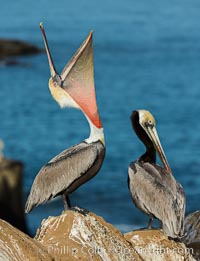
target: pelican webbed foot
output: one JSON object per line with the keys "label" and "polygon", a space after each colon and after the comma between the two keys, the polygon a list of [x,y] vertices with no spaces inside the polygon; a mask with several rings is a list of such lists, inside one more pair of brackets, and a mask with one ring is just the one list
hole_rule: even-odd
{"label": "pelican webbed foot", "polygon": [[72,207],[71,206],[70,210],[77,212],[85,216],[89,213],[89,212],[91,212],[86,209],[76,206]]}

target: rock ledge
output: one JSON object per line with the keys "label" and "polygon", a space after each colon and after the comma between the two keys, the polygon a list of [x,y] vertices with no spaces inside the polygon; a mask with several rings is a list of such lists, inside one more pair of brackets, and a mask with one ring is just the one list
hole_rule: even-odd
{"label": "rock ledge", "polygon": [[35,260],[69,260],[71,261],[76,260],[89,261],[87,260],[100,261],[100,260],[107,261],[132,261],[149,260],[147,261],[166,260],[174,261],[181,260],[195,260],[192,256],[190,252],[183,243],[179,243],[168,239],[161,230],[141,230],[129,232],[124,235],[112,225],[106,222],[103,218],[98,216],[91,212],[67,210],[57,217],[50,217],[44,220],[38,230],[34,239],[29,237],[4,221],[0,219],[0,260],[14,260],[18,261]]}

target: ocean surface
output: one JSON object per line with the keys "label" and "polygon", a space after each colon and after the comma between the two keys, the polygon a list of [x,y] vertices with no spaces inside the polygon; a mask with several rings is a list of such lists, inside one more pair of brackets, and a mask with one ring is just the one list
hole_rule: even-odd
{"label": "ocean surface", "polygon": [[[130,121],[130,113],[136,109],[145,109],[150,110],[157,120],[157,129],[165,152],[175,177],[183,185],[187,198],[187,213],[200,209],[200,148],[200,6],[200,2],[196,0],[143,1],[131,0],[124,1],[118,0],[47,1],[49,0],[31,1],[24,0],[16,1],[8,0],[1,4],[0,31],[0,38],[12,38],[24,40],[43,48],[43,41],[39,26],[40,21],[43,21],[53,58],[59,73],[88,34],[90,30],[94,30],[94,47],[95,81],[98,105],[104,128],[106,144],[106,157],[103,165],[98,175],[71,195],[72,204],[81,206],[100,215],[117,227],[123,232],[147,226],[148,217],[142,213],[133,205],[127,186],[127,171],[129,163],[139,157],[144,151],[144,147],[133,132]],[[24,173],[24,202],[26,199],[35,176],[42,166],[61,151],[80,142],[89,136],[89,128],[87,122],[80,111],[72,109],[61,110],[58,105],[52,98],[48,88],[49,70],[46,53],[38,55],[14,58],[19,62],[19,66],[0,66],[0,112],[1,118],[0,137],[5,143],[4,153],[6,157],[22,160],[25,166]],[[59,215],[63,209],[62,199],[58,198],[45,205],[35,208],[27,217],[28,226],[33,236],[42,219],[55,215]]]}

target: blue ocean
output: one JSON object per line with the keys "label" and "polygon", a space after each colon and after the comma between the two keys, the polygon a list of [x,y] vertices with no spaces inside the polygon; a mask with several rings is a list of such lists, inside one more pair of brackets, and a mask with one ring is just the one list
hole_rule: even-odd
{"label": "blue ocean", "polygon": [[[94,48],[95,82],[98,106],[104,128],[106,145],[106,156],[103,166],[97,176],[74,192],[71,196],[72,205],[78,205],[96,213],[115,226],[123,232],[147,226],[148,217],[142,213],[133,205],[127,185],[127,171],[130,162],[138,158],[145,150],[144,146],[138,139],[132,129],[130,119],[131,111],[138,109],[147,109],[156,117],[158,133],[167,158],[176,179],[183,185],[187,199],[187,214],[200,208],[199,202],[200,198],[200,87],[200,2],[196,0],[142,1],[133,0],[99,1],[92,0],[56,1],[41,0],[37,1],[29,1],[25,0],[15,1],[8,0],[1,5],[0,37],[24,40],[44,49],[42,36],[39,27],[39,22],[43,22],[54,61],[59,73],[92,29],[94,33]],[[60,152],[69,147],[80,142],[89,136],[89,127],[87,121],[80,111],[72,109],[61,109],[52,98],[48,88],[49,70],[46,53],[37,55],[14,58],[19,62],[19,66],[0,66],[0,112],[1,118],[0,137],[5,143],[4,153],[6,157],[21,160],[24,164],[24,203],[26,200],[35,176],[43,165]],[[47,204],[36,208],[26,216],[29,229],[34,235],[43,218],[60,214],[63,209],[62,199],[59,197]]]}

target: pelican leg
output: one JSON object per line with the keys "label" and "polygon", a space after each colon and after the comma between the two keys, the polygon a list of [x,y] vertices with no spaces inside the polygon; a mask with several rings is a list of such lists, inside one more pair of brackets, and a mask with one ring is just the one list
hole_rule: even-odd
{"label": "pelican leg", "polygon": [[148,229],[151,229],[152,227],[153,220],[153,216],[151,214],[149,217]]}
{"label": "pelican leg", "polygon": [[62,196],[64,204],[64,210],[67,210],[71,208],[71,205],[70,200],[68,196],[69,195],[65,195],[63,192]]}

